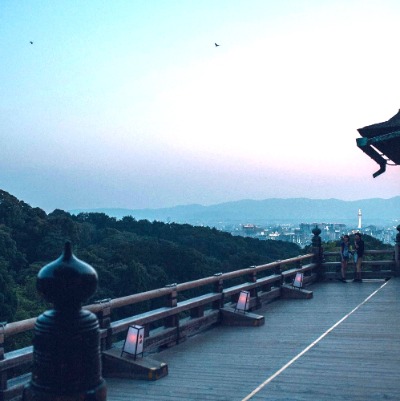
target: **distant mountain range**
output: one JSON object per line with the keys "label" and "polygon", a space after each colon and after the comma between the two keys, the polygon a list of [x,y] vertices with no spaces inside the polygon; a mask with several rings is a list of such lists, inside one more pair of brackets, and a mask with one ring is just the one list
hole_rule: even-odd
{"label": "distant mountain range", "polygon": [[358,221],[358,210],[361,209],[363,226],[374,225],[400,225],[400,196],[388,199],[375,198],[352,201],[345,201],[336,199],[280,198],[274,198],[262,200],[243,200],[207,206],[195,204],[156,209],[125,209],[113,208],[68,210],[72,214],[77,214],[83,212],[93,212],[104,213],[111,217],[121,218],[125,216],[131,216],[138,220],[161,221],[166,222],[187,223],[193,225],[205,225],[218,227],[222,224],[245,224],[249,223],[260,225],[272,224],[321,223],[343,223],[356,228]]}

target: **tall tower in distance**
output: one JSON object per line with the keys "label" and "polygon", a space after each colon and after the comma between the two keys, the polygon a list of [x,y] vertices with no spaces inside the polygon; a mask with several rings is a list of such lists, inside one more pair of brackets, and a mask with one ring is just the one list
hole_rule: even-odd
{"label": "tall tower in distance", "polygon": [[358,227],[356,227],[360,230],[362,227],[362,213],[360,208],[358,211]]}

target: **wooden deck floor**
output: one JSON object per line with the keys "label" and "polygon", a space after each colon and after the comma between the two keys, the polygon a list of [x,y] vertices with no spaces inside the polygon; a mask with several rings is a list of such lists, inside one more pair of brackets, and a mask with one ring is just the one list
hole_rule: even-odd
{"label": "wooden deck floor", "polygon": [[315,292],[312,300],[279,300],[255,312],[265,316],[265,326],[243,328],[219,327],[193,337],[179,345],[151,357],[168,363],[170,375],[155,382],[117,379],[108,379],[108,401],[155,400],[172,401],[211,400],[215,401],[270,400],[310,400],[314,401],[333,400],[365,401],[372,400],[400,400],[400,278],[387,281],[365,281],[361,283],[328,282],[307,287]]}

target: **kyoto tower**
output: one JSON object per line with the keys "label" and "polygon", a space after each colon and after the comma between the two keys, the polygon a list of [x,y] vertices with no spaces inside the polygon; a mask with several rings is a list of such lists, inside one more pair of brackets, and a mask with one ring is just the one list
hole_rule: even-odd
{"label": "kyoto tower", "polygon": [[358,227],[356,227],[360,230],[362,227],[362,213],[360,208],[358,211]]}

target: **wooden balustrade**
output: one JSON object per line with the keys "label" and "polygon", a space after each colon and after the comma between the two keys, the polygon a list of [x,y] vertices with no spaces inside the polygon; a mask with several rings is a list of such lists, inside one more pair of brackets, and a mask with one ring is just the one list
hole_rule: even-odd
{"label": "wooden balustrade", "polygon": [[[367,279],[370,278],[385,279],[397,275],[395,259],[395,250],[368,250],[366,249],[362,266],[362,277]],[[324,261],[322,262],[322,266],[324,273],[324,277],[327,279],[334,279],[340,277],[340,272],[341,265],[340,256],[340,251],[334,252],[324,252]],[[348,277],[352,277],[353,271],[354,273],[355,264],[352,258],[350,257],[347,271]],[[376,257],[381,257],[386,255],[389,256],[385,259],[376,259]]]}
{"label": "wooden balustrade", "polygon": [[[319,264],[314,253],[225,273],[218,273],[212,276],[188,282],[175,284],[152,290],[115,299],[105,299],[83,307],[97,314],[100,325],[101,346],[103,351],[111,348],[120,335],[125,332],[130,325],[137,324],[145,327],[145,349],[150,351],[174,344],[195,333],[220,323],[220,309],[236,302],[240,292],[244,290],[249,291],[251,295],[250,308],[254,310],[264,304],[280,297],[282,285],[292,282],[297,272],[304,273],[304,284],[308,285],[321,277],[321,266],[326,278],[332,278],[337,274],[335,269],[340,265],[340,252],[326,252],[322,257],[333,261],[323,261]],[[21,384],[11,377],[16,368],[20,371],[25,365],[27,373],[32,359],[32,346],[15,351],[4,353],[4,344],[10,336],[33,330],[36,318],[21,321],[10,323],[0,328],[0,401],[8,399],[22,391]],[[112,321],[112,312],[120,308],[139,304],[155,299],[164,299],[164,306],[118,320]],[[393,258],[388,260],[365,260],[363,265],[368,267],[381,266],[380,270],[371,270],[371,274],[382,276],[393,275],[395,271],[394,251],[366,251],[366,256],[393,254]],[[179,301],[180,295],[185,291],[201,289],[205,292],[200,295]],[[230,286],[226,285],[231,281]],[[29,376],[25,376],[27,381]]]}

